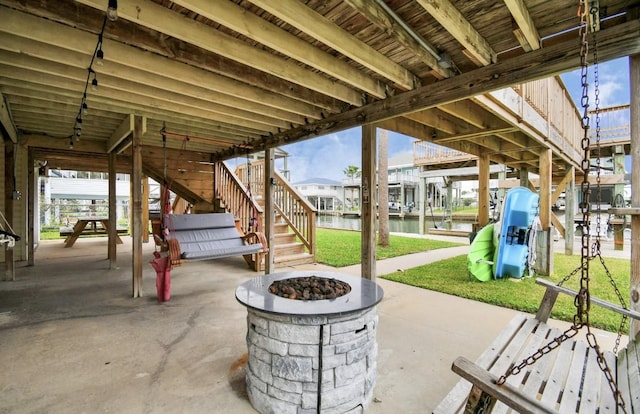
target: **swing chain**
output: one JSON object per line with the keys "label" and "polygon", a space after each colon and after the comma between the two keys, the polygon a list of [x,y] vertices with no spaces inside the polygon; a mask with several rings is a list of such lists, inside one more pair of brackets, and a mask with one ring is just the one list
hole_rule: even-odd
{"label": "swing chain", "polygon": [[[590,170],[590,144],[589,132],[590,128],[588,76],[588,26],[586,22],[587,15],[591,14],[594,48],[594,64],[597,69],[596,27],[598,8],[593,6],[587,10],[587,0],[580,0],[578,10],[580,21],[579,32],[581,40],[580,58],[581,66],[581,80],[582,90],[581,105],[583,109],[582,123],[583,135],[581,142],[583,157],[581,165],[583,176],[583,180],[581,184],[582,198],[580,209],[583,219],[581,242],[581,265],[559,283],[561,285],[581,270],[580,287],[574,301],[576,312],[573,319],[573,324],[561,334],[516,365],[511,366],[497,381],[498,386],[504,384],[509,376],[518,374],[527,366],[532,365],[546,354],[559,347],[562,343],[575,336],[585,325],[587,330],[586,337],[590,347],[596,352],[598,365],[605,376],[619,408],[626,414],[626,408],[612,373],[597,343],[595,335],[591,332],[589,316],[591,302],[589,284],[590,278],[589,274],[590,248],[590,203],[589,198],[591,190],[588,178]],[[598,112],[599,100],[598,82],[596,69],[595,99],[596,109],[596,138],[599,146],[600,121]],[[600,199],[600,165],[598,156],[596,181],[598,191],[597,198]],[[603,261],[600,252],[600,241],[598,236],[593,247],[594,253]],[[600,235],[600,213],[596,221],[597,235]],[[608,275],[618,294],[620,293],[607,269]],[[598,202],[598,214],[600,208]]]}

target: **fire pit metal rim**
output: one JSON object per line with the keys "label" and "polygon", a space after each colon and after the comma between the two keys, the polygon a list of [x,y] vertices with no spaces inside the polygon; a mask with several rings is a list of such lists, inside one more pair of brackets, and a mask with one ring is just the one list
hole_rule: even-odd
{"label": "fire pit metal rim", "polygon": [[[335,272],[319,271],[293,271],[261,276],[244,282],[236,290],[236,299],[245,306],[252,309],[273,314],[306,316],[327,315],[336,315],[353,312],[370,308],[376,305],[382,300],[384,292],[382,288],[374,282],[360,277]],[[351,287],[351,292],[335,299],[329,299],[310,301],[293,300],[277,296],[267,291],[272,282],[283,279],[298,277],[314,276],[337,279],[349,283]]]}

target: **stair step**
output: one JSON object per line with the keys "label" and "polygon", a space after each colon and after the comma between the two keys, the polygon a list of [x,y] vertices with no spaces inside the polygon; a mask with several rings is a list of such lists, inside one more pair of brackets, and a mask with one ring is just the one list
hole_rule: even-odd
{"label": "stair step", "polygon": [[315,261],[312,255],[308,253],[301,253],[297,254],[294,254],[282,256],[276,256],[274,259],[274,263],[278,265],[286,265],[291,266],[312,263],[316,262]]}
{"label": "stair step", "polygon": [[286,243],[288,244],[275,245],[275,253],[276,257],[283,255],[287,255],[301,253],[305,253],[305,246],[301,243]]}
{"label": "stair step", "polygon": [[275,223],[274,226],[274,232],[277,234],[288,233],[288,231],[289,227],[287,223]]}
{"label": "stair step", "polygon": [[276,234],[274,238],[274,245],[276,246],[287,245],[297,243],[299,243],[296,238],[295,234],[289,233],[283,233],[281,234]]}

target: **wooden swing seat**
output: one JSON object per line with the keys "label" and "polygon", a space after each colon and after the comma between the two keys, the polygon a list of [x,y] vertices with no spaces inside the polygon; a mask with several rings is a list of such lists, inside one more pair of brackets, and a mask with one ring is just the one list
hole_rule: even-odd
{"label": "wooden swing seat", "polygon": [[265,254],[268,250],[266,240],[262,233],[254,232],[243,234],[238,225],[233,215],[229,213],[208,213],[204,214],[165,215],[166,225],[170,230],[169,235],[164,239],[167,244],[172,265],[176,266],[188,261],[208,260],[236,256],[243,256],[248,265],[255,271],[259,271]]}
{"label": "wooden swing seat", "polygon": [[[433,411],[433,413],[452,413],[473,412],[470,407],[475,407],[481,392],[491,395],[497,401],[491,412],[496,413],[516,412],[523,413],[616,413],[616,403],[608,382],[598,364],[595,351],[583,340],[573,338],[564,342],[557,348],[522,370],[519,374],[510,376],[504,385],[498,386],[495,381],[512,365],[519,363],[562,333],[559,329],[551,327],[546,323],[559,292],[574,296],[577,292],[564,287],[559,287],[542,278],[535,281],[547,289],[535,318],[522,314],[516,315],[475,362],[459,356],[453,363],[452,370],[463,378],[458,382]],[[625,402],[627,413],[640,413],[640,350],[635,341],[630,340],[626,348],[619,351],[617,355],[610,351],[602,351]],[[593,297],[591,303],[640,320],[640,313],[628,310]]]}

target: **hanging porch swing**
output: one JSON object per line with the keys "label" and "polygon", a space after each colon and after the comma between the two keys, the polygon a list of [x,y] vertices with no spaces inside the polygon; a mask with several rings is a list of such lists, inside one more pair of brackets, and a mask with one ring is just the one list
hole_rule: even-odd
{"label": "hanging porch swing", "polygon": [[[640,348],[637,343],[638,338],[630,338],[626,347],[620,349],[621,339],[629,317],[640,321],[640,313],[628,309],[600,251],[600,169],[599,147],[600,143],[598,62],[595,24],[598,11],[595,6],[589,9],[585,0],[581,0],[577,11],[580,17],[582,105],[583,111],[582,124],[583,134],[582,143],[583,157],[581,165],[583,176],[581,187],[582,200],[580,206],[584,224],[581,240],[581,264],[556,285],[542,278],[535,281],[547,289],[535,318],[518,315],[508,324],[484,353],[474,362],[462,357],[456,358],[451,369],[463,378],[432,412],[437,413],[463,412],[468,413],[506,412],[533,413],[640,413]],[[602,351],[591,325],[590,312],[593,304],[621,314],[621,321],[613,351]],[[571,326],[563,332],[546,324],[559,293],[571,295],[574,300],[575,312]],[[591,296],[590,264],[597,257],[620,304],[615,305]],[[590,159],[591,151],[589,106],[588,71],[589,27],[592,35],[595,96],[595,135],[597,159],[593,166]],[[596,189],[597,207],[595,242],[591,242],[590,201],[591,190],[588,176],[593,168],[596,172]],[[562,286],[576,274],[580,274],[579,287],[575,290]],[[583,333],[584,340],[578,338],[578,333]]]}

